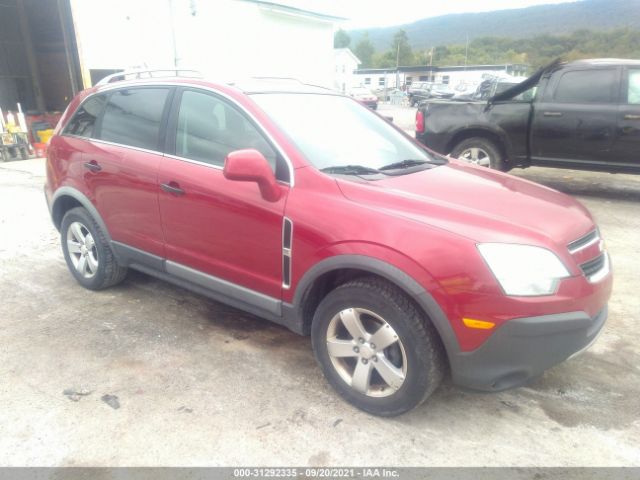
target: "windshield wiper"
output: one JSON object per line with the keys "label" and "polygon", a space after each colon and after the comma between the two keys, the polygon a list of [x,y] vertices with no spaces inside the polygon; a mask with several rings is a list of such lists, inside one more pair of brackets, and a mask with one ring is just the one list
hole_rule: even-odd
{"label": "windshield wiper", "polygon": [[378,170],[385,170],[402,169],[411,167],[424,164],[429,162],[425,160],[411,159],[408,159],[393,163],[383,166]]}
{"label": "windshield wiper", "polygon": [[342,165],[338,166],[333,166],[322,168],[321,171],[328,173],[340,174],[349,175],[370,175],[384,173],[379,170],[372,168],[360,165]]}

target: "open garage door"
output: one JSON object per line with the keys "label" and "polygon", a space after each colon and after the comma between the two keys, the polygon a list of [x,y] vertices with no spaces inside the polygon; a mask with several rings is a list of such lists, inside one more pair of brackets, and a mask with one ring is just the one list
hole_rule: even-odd
{"label": "open garage door", "polygon": [[16,104],[21,103],[23,110],[40,113],[62,111],[74,95],[86,85],[82,78],[81,61],[75,33],[70,0],[0,0],[0,107],[3,111],[16,110]]}

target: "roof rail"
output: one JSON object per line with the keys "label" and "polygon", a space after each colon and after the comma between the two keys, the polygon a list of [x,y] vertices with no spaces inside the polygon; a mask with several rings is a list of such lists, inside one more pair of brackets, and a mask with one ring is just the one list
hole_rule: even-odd
{"label": "roof rail", "polygon": [[105,77],[95,84],[95,86],[105,85],[119,81],[130,80],[145,78],[179,77],[196,78],[201,78],[204,76],[199,72],[194,70],[184,69],[152,69],[148,70],[134,70],[124,71],[112,74]]}

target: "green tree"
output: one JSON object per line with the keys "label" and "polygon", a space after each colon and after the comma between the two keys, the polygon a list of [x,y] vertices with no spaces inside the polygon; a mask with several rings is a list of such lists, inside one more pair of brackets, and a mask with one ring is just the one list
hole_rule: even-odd
{"label": "green tree", "polygon": [[334,48],[345,48],[349,47],[351,40],[350,35],[345,31],[340,29],[335,32],[334,37]]}
{"label": "green tree", "polygon": [[406,65],[413,65],[415,62],[414,56],[406,33],[403,29],[399,29],[394,36],[391,48],[391,53],[394,60],[393,67],[397,64],[401,66]]}
{"label": "green tree", "polygon": [[356,45],[354,49],[354,53],[360,60],[362,62],[361,67],[365,68],[373,66],[373,56],[375,49],[368,36],[368,32],[366,32],[361,39]]}

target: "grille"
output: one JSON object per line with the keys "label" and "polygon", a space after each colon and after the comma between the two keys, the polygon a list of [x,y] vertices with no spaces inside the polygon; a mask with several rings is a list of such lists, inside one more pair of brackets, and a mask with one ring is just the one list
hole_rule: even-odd
{"label": "grille", "polygon": [[598,230],[596,229],[572,242],[567,245],[568,250],[572,254],[598,241],[600,237]]}
{"label": "grille", "polygon": [[581,270],[582,270],[586,277],[590,277],[600,271],[605,265],[606,260],[605,255],[607,254],[603,253],[597,257],[591,260],[580,265]]}

